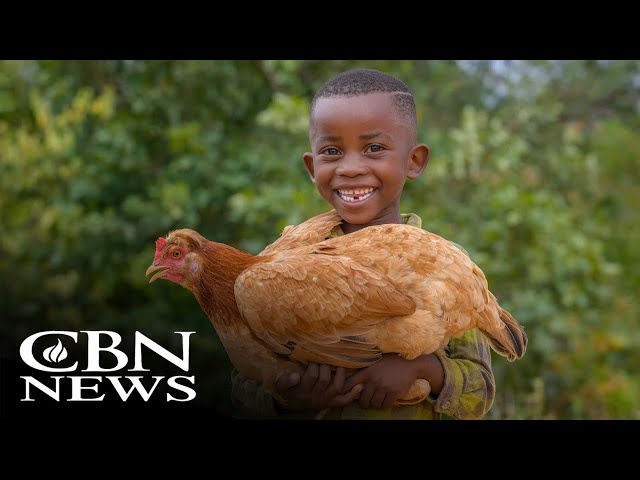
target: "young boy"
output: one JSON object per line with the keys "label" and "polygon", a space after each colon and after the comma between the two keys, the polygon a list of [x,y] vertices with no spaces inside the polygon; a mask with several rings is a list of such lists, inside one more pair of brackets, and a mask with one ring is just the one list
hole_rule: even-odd
{"label": "young boy", "polygon": [[[320,194],[338,213],[344,222],[332,232],[331,237],[351,233],[367,226],[394,223],[405,223],[421,227],[421,220],[416,214],[401,214],[399,204],[405,180],[419,178],[429,161],[429,147],[417,142],[417,123],[414,99],[408,87],[397,78],[376,70],[354,69],[335,76],[319,89],[311,104],[309,135],[312,152],[304,154],[305,167]],[[344,369],[338,368],[333,375],[329,366],[310,364],[301,379],[298,375],[281,375],[275,388],[287,402],[285,408],[264,392],[258,382],[232,373],[232,394],[234,403],[244,415],[349,419],[385,418],[392,419],[437,419],[445,415],[460,419],[477,419],[483,417],[492,405],[495,394],[495,382],[491,366],[490,346],[484,336],[474,329],[466,332],[462,337],[451,339],[445,353],[424,355],[409,361],[395,354],[385,354],[380,361],[346,378]],[[390,407],[419,378],[427,379],[432,387],[430,397],[419,405]]]}

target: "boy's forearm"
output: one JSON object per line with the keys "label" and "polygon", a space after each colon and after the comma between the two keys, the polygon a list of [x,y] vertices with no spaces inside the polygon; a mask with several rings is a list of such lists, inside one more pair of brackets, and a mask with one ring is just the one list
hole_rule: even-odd
{"label": "boy's forearm", "polygon": [[417,378],[422,378],[427,380],[431,387],[432,396],[437,397],[441,392],[444,382],[444,369],[440,361],[436,355],[432,354],[428,354],[417,357],[415,360],[417,368]]}

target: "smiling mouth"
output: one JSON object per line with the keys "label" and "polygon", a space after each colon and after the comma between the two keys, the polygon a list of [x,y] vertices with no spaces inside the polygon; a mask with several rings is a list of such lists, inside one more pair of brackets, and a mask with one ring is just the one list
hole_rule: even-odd
{"label": "smiling mouth", "polygon": [[336,190],[336,194],[344,201],[348,203],[352,203],[364,201],[373,195],[377,190],[377,188],[369,187],[367,188],[345,189]]}
{"label": "smiling mouth", "polygon": [[145,274],[146,277],[152,273],[154,273],[154,274],[149,281],[149,283],[152,283],[159,278],[162,278],[166,272],[171,267],[165,266],[163,266],[151,265],[147,270]]}

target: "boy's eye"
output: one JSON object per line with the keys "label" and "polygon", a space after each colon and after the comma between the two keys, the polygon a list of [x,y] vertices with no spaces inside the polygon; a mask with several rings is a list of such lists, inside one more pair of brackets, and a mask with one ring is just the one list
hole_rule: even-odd
{"label": "boy's eye", "polygon": [[366,150],[366,152],[373,153],[380,152],[384,150],[384,149],[385,148],[378,144],[373,144],[369,146],[368,146]]}
{"label": "boy's eye", "polygon": [[339,153],[340,153],[338,149],[334,147],[329,147],[324,149],[319,153],[332,156],[339,155]]}

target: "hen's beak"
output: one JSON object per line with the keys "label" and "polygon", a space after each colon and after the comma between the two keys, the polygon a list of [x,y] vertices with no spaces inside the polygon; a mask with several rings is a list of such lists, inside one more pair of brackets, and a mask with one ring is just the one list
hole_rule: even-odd
{"label": "hen's beak", "polygon": [[155,273],[148,282],[150,283],[154,282],[156,279],[161,278],[165,275],[164,274],[170,267],[162,265],[160,265],[152,264],[147,270],[145,274],[146,277],[150,274],[155,272]]}

